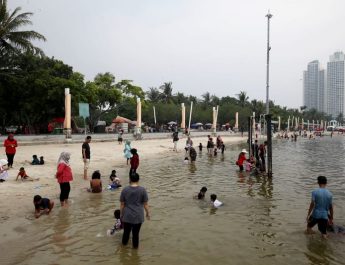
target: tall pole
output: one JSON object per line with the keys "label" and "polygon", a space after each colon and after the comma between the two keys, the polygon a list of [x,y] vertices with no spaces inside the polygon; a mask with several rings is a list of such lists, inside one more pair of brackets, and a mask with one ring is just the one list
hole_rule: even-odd
{"label": "tall pole", "polygon": [[189,120],[188,131],[188,135],[190,135],[190,131],[191,121],[192,113],[193,105],[193,101],[191,102],[190,113]]}
{"label": "tall pole", "polygon": [[155,127],[157,122],[156,121],[156,115],[155,106],[153,106],[154,118]]}
{"label": "tall pole", "polygon": [[266,114],[269,114],[269,64],[270,48],[271,50],[270,43],[270,19],[271,19],[273,15],[268,11],[268,14],[266,15],[267,19],[267,61],[266,78]]}

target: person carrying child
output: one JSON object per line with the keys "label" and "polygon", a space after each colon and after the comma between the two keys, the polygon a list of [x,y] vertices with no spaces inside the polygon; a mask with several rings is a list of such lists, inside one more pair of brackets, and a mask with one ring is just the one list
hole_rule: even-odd
{"label": "person carrying child", "polygon": [[47,198],[43,198],[39,195],[35,195],[33,201],[35,208],[35,217],[38,218],[42,215],[42,212],[46,214],[49,214],[53,208],[54,206],[54,202]]}
{"label": "person carrying child", "polygon": [[113,228],[108,230],[107,234],[110,236],[110,235],[114,235],[117,232],[121,231],[123,229],[123,225],[120,217],[121,213],[122,212],[118,209],[114,211],[115,223]]}
{"label": "person carrying child", "polygon": [[243,171],[244,167],[243,168],[244,161],[246,161],[247,160],[245,154],[246,156],[247,152],[246,149],[242,149],[241,153],[239,154],[238,159],[236,162],[236,163],[238,166],[240,171]]}
{"label": "person carrying child", "polygon": [[39,180],[39,178],[35,179],[28,176],[24,168],[25,167],[21,167],[19,170],[18,175],[17,173],[16,182],[18,179],[20,175],[22,181],[27,180],[31,181],[35,181]]}

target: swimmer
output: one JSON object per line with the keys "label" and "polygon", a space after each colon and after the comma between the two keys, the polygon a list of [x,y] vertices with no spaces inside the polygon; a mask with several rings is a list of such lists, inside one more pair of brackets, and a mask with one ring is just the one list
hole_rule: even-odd
{"label": "swimmer", "polygon": [[210,197],[210,199],[212,203],[213,207],[217,208],[223,205],[223,203],[221,201],[217,200],[217,195],[215,194],[211,194]]}

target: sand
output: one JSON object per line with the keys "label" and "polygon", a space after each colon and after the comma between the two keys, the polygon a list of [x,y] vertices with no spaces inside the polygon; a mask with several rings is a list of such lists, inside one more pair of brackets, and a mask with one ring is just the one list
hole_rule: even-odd
{"label": "sand", "polygon": [[[0,199],[2,203],[0,218],[0,223],[8,222],[17,217],[23,217],[23,213],[27,213],[30,208],[34,215],[33,196],[37,194],[54,200],[56,205],[59,204],[59,197],[60,189],[55,177],[57,159],[62,151],[67,151],[71,153],[71,158],[70,162],[74,179],[72,183],[71,194],[86,190],[89,186],[89,181],[83,180],[83,164],[81,156],[81,143],[20,146],[20,142],[15,156],[13,168],[9,170],[9,178],[6,182],[0,183]],[[90,142],[91,154],[91,161],[88,173],[90,179],[92,171],[100,170],[104,185],[108,183],[109,177],[111,170],[116,169],[118,175],[124,184],[128,183],[128,176],[129,166],[126,165],[126,160],[123,155],[124,144],[120,145],[115,142]],[[140,156],[140,163],[145,163],[145,159],[153,159],[168,153],[174,154],[172,138],[163,139],[132,141],[131,147],[137,149]],[[35,178],[39,178],[39,181],[15,181],[18,172],[20,167],[24,167],[29,176]],[[221,136],[228,149],[231,144],[235,144],[246,141],[246,138],[238,136]],[[30,165],[31,159],[35,153],[38,157],[44,156],[45,161],[45,165]],[[178,142],[178,154],[183,160],[184,152],[185,137]],[[193,138],[196,147],[201,141],[206,148],[207,137]],[[0,154],[0,158],[6,158],[4,147]]]}

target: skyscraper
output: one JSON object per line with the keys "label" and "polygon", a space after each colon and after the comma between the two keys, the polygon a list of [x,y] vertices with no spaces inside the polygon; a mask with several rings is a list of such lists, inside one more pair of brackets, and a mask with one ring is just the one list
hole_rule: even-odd
{"label": "skyscraper", "polygon": [[304,71],[303,76],[303,104],[309,109],[315,109],[321,112],[325,112],[325,70],[320,69],[320,64],[318,60],[313,60],[315,61],[310,62],[307,67],[307,71]]}
{"label": "skyscraper", "polygon": [[343,52],[336,52],[330,56],[330,60],[327,64],[327,113],[333,116],[333,118],[337,118],[339,114],[344,115],[345,111],[344,106],[345,97],[344,99],[345,94],[344,92],[345,88],[344,84],[345,70],[344,63],[345,65],[345,57]]}

